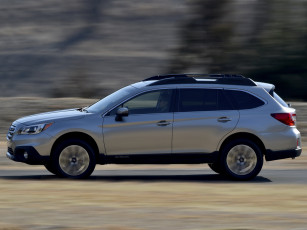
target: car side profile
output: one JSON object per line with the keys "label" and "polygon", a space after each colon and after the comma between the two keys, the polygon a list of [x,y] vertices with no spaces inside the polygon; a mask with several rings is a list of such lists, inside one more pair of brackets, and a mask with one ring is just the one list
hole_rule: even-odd
{"label": "car side profile", "polygon": [[301,152],[301,136],[296,127],[296,111],[286,104],[274,91],[275,87],[271,84],[257,82],[239,75],[209,74],[182,74],[180,75],[169,75],[155,76],[125,87],[119,90],[88,107],[77,109],[71,109],[38,114],[21,118],[13,122],[7,135],[7,157],[13,160],[30,164],[42,164],[52,173],[62,177],[77,178],[85,178],[90,176],[97,164],[197,164],[206,163],[216,172],[236,180],[249,180],[258,175],[262,168],[264,158],[269,161],[300,156]]}

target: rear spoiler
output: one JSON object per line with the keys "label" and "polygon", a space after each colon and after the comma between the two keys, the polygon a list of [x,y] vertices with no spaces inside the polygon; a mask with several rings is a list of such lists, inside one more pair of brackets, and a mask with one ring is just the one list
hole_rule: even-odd
{"label": "rear spoiler", "polygon": [[257,85],[263,88],[264,88],[272,97],[275,89],[275,85],[267,83],[259,82],[255,82]]}

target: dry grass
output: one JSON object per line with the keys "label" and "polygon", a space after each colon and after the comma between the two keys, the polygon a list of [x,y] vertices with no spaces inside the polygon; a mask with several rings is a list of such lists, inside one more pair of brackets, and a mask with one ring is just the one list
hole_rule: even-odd
{"label": "dry grass", "polygon": [[33,114],[38,113],[46,112],[56,110],[74,108],[78,108],[90,105],[97,101],[98,99],[71,98],[48,98],[26,97],[9,97],[5,98],[0,96],[1,111],[0,109],[0,142],[5,140],[5,134],[7,133],[8,129],[13,121],[21,117]]}

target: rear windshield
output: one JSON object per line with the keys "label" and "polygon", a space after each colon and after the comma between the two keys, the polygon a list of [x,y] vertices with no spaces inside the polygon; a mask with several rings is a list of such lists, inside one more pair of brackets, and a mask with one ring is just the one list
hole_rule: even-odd
{"label": "rear windshield", "polygon": [[285,107],[289,107],[287,103],[275,92],[273,92],[273,96],[276,101],[278,101],[281,105]]}

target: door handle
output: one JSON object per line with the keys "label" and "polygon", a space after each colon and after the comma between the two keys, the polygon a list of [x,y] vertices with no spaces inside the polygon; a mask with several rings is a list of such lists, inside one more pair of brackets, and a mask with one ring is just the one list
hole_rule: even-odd
{"label": "door handle", "polygon": [[227,117],[220,117],[216,120],[219,122],[225,123],[231,121],[231,119]]}
{"label": "door handle", "polygon": [[157,126],[166,126],[171,124],[171,123],[165,120],[163,120],[158,122],[157,121]]}

